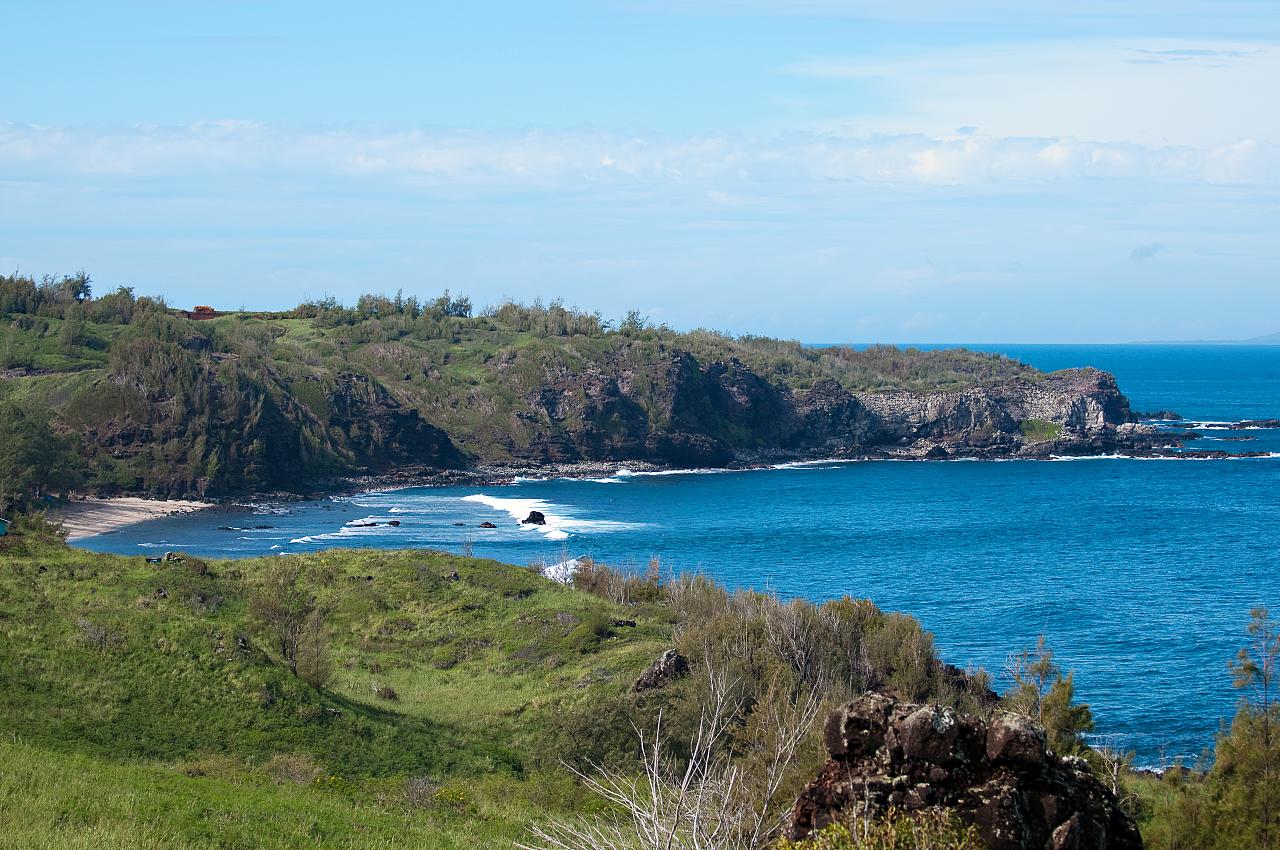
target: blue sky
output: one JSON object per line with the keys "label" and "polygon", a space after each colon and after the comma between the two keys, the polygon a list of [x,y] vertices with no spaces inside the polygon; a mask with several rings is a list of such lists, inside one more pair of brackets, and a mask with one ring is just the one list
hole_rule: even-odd
{"label": "blue sky", "polygon": [[828,341],[1118,341],[1155,338],[1238,338],[1280,330],[1280,5],[1268,0],[869,2],[753,0],[545,3],[50,3],[0,5],[7,55],[0,95],[0,267],[38,274],[87,268],[101,288],[124,284],[186,303],[276,308],[326,294],[352,300],[360,291],[465,292],[478,302],[544,297],[616,315],[635,307],[666,323]]}

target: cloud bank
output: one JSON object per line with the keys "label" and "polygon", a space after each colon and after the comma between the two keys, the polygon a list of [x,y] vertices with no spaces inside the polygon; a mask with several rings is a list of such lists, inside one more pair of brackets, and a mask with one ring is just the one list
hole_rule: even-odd
{"label": "cloud bank", "polygon": [[994,187],[1097,180],[1185,183],[1274,185],[1280,183],[1280,148],[1254,139],[1201,147],[1186,145],[1157,146],[1060,138],[984,136],[967,127],[950,135],[791,133],[765,138],[726,134],[679,138],[642,138],[603,133],[538,132],[508,133],[340,128],[286,128],[248,122],[216,121],[177,127],[142,126],[111,130],[0,124],[0,173],[8,180],[191,178],[263,174],[281,180],[346,178],[375,180],[424,189],[455,187],[554,191],[601,185],[706,185],[717,188],[776,184],[824,186],[845,183]]}

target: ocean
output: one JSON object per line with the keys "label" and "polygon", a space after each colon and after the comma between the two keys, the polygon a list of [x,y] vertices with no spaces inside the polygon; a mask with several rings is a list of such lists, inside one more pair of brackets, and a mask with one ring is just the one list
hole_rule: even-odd
{"label": "ocean", "polygon": [[[1156,766],[1201,755],[1237,703],[1226,664],[1243,644],[1249,608],[1263,604],[1280,616],[1280,456],[1273,458],[1220,460],[1077,459],[1057,461],[821,462],[747,471],[700,470],[677,473],[620,473],[590,480],[521,480],[507,487],[419,488],[281,505],[219,510],[152,521],[79,542],[86,549],[137,555],[177,549],[208,557],[245,557],[332,547],[429,547],[525,564],[565,565],[584,555],[621,567],[642,568],[657,557],[666,569],[701,571],[726,584],[821,600],[848,594],[919,617],[950,664],[985,667],[1002,686],[1006,659],[1044,635],[1063,668],[1074,671],[1078,697],[1092,705],[1100,741],[1134,751],[1140,764]],[[1175,409],[1206,436],[1193,447],[1280,452],[1280,430],[1227,431],[1230,421],[1280,417],[1280,346],[1078,345],[982,345],[1047,370],[1087,364],[1113,372],[1136,410]],[[517,521],[536,508],[548,516],[546,527],[520,526]]]}

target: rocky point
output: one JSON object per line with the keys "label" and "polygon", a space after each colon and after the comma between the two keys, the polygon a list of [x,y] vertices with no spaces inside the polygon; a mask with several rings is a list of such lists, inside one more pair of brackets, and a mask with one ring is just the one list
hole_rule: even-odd
{"label": "rocky point", "polygon": [[799,840],[840,819],[881,816],[887,812],[946,808],[973,826],[991,850],[1139,850],[1143,843],[1133,820],[1121,810],[1114,795],[1090,771],[1083,759],[1058,757],[1047,749],[1044,729],[1025,717],[997,712],[990,720],[961,714],[945,706],[903,703],[877,693],[867,693],[830,716],[824,734],[829,757],[816,779],[805,787],[793,808],[792,837]]}

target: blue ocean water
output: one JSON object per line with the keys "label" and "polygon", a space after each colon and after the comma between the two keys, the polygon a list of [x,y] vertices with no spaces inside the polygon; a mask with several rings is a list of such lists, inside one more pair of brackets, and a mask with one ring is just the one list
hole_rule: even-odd
{"label": "blue ocean water", "polygon": [[[1280,614],[1280,458],[1203,461],[1103,459],[988,462],[825,462],[762,470],[617,475],[593,480],[528,480],[506,487],[421,488],[259,508],[214,511],[147,522],[79,544],[91,550],[139,554],[175,549],[220,558],[311,551],[324,546],[474,548],[475,554],[517,563],[559,564],[586,555],[615,565],[642,567],[654,556],[674,570],[700,570],[732,586],[774,590],[818,600],[849,594],[916,615],[933,632],[944,659],[959,666],[980,665],[1000,676],[1008,656],[1044,635],[1064,667],[1075,671],[1077,692],[1094,710],[1099,735],[1136,753],[1144,765],[1199,755],[1237,701],[1225,665],[1243,642],[1248,609],[1261,603]],[[1140,346],[974,346],[1008,354],[1046,370],[1088,364],[1114,372],[1137,410],[1172,409],[1203,424],[1280,417],[1280,347]],[[1198,447],[1280,452],[1280,430],[1228,432],[1210,427]],[[537,529],[516,522],[534,508],[548,514],[548,525]],[[1250,442],[1222,442],[1224,436],[1253,436]],[[499,528],[478,529],[488,519]]]}

